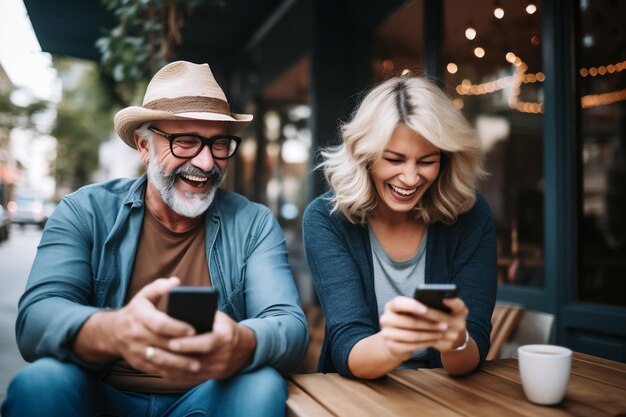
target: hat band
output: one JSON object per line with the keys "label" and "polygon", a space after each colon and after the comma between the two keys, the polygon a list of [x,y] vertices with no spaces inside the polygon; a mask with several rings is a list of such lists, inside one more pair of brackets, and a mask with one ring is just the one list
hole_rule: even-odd
{"label": "hat band", "polygon": [[227,115],[231,114],[229,104],[223,100],[211,97],[193,96],[182,96],[184,97],[170,98],[165,98],[154,100],[143,105],[145,109],[166,111],[171,113],[200,112],[207,112],[218,113]]}

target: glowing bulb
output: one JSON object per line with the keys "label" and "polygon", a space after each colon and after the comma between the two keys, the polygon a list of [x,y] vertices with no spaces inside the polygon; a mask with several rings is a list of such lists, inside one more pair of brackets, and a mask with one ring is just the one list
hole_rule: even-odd
{"label": "glowing bulb", "polygon": [[531,15],[535,13],[537,11],[537,7],[534,3],[530,2],[526,7],[526,12]]}
{"label": "glowing bulb", "polygon": [[507,62],[512,63],[513,63],[516,57],[516,55],[512,52],[507,52],[506,56],[505,57]]}
{"label": "glowing bulb", "polygon": [[451,62],[452,63],[448,63],[447,67],[447,71],[451,74],[453,74],[457,73],[458,69],[458,67],[455,63]]}
{"label": "glowing bulb", "polygon": [[500,7],[498,7],[494,9],[494,16],[498,19],[502,19],[504,15],[504,10]]}
{"label": "glowing bulb", "polygon": [[393,70],[395,66],[392,60],[383,60],[382,67],[383,67],[383,71],[388,72],[394,71]]}
{"label": "glowing bulb", "polygon": [[476,57],[481,58],[485,56],[485,50],[481,47],[477,47],[474,49],[474,53]]}
{"label": "glowing bulb", "polygon": [[540,37],[537,35],[533,35],[530,40],[530,43],[534,46],[538,46],[540,43]]}
{"label": "glowing bulb", "polygon": [[477,34],[476,30],[472,27],[471,26],[467,28],[465,32],[465,35],[468,40],[474,40]]}

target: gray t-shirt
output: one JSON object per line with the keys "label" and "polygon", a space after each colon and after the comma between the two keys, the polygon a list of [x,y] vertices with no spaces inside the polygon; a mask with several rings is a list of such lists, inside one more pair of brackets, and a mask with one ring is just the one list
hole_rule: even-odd
{"label": "gray t-shirt", "polygon": [[[375,291],[379,318],[384,312],[385,304],[393,298],[400,295],[410,297],[412,297],[414,292],[418,285],[425,282],[425,273],[427,230],[425,233],[419,248],[417,252],[410,258],[406,260],[395,260],[388,255],[369,226],[368,227],[369,235],[372,251]],[[420,366],[419,361],[426,357],[426,349],[420,349],[413,353],[411,360],[407,361],[401,368],[406,367],[414,368]]]}
{"label": "gray t-shirt", "polygon": [[412,297],[415,289],[420,284],[424,283],[426,252],[427,232],[426,232],[418,250],[412,257],[406,260],[395,260],[388,255],[369,226],[368,227],[369,236],[372,249],[374,273],[375,292],[377,300],[379,317],[383,314],[385,305],[390,300],[399,295]]}

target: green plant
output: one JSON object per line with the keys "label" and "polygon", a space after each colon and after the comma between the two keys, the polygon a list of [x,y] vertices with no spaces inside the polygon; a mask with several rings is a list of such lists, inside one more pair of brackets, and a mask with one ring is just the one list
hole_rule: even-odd
{"label": "green plant", "polygon": [[196,7],[209,3],[222,6],[222,0],[101,0],[108,9],[113,11],[118,20],[118,24],[95,43],[101,54],[101,62],[104,72],[114,79],[118,100],[127,105],[139,100],[138,95],[145,90],[145,84],[156,71],[175,57],[176,47],[182,43],[181,29],[184,23],[184,16],[193,12]]}
{"label": "green plant", "polygon": [[23,106],[17,105],[12,102],[10,98],[10,92],[0,92],[0,128],[9,130],[15,128],[31,129],[40,130],[36,122],[36,118],[41,114],[49,110],[51,105],[48,101],[42,100],[34,100],[28,104]]}
{"label": "green plant", "polygon": [[84,61],[71,58],[53,56],[53,63],[63,81],[63,92],[62,99],[57,105],[56,122],[50,134],[57,139],[57,156],[54,167],[55,177],[58,189],[67,192],[75,190],[80,187],[93,181],[93,175],[99,166],[99,146],[110,138],[113,127],[112,119],[116,108],[109,91],[102,82],[98,66],[93,61]]}

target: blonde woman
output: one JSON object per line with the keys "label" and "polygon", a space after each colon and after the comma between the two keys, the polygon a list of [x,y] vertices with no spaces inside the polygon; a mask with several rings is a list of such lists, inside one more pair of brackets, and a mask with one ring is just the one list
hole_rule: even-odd
{"label": "blonde woman", "polygon": [[[380,84],[365,97],[350,121],[341,128],[342,144],[323,152],[323,168],[330,191],[314,200],[306,210],[303,222],[305,251],[320,302],[326,318],[326,333],[318,370],[369,379],[380,377],[399,367],[444,367],[450,375],[466,374],[476,368],[485,358],[489,349],[490,321],[496,295],[496,243],[494,222],[488,205],[476,190],[476,182],[483,175],[480,143],[472,128],[443,92],[428,80],[418,77],[397,77]],[[449,314],[430,308],[413,299],[413,291],[420,283],[455,283],[458,289],[458,297],[445,300]]]}

